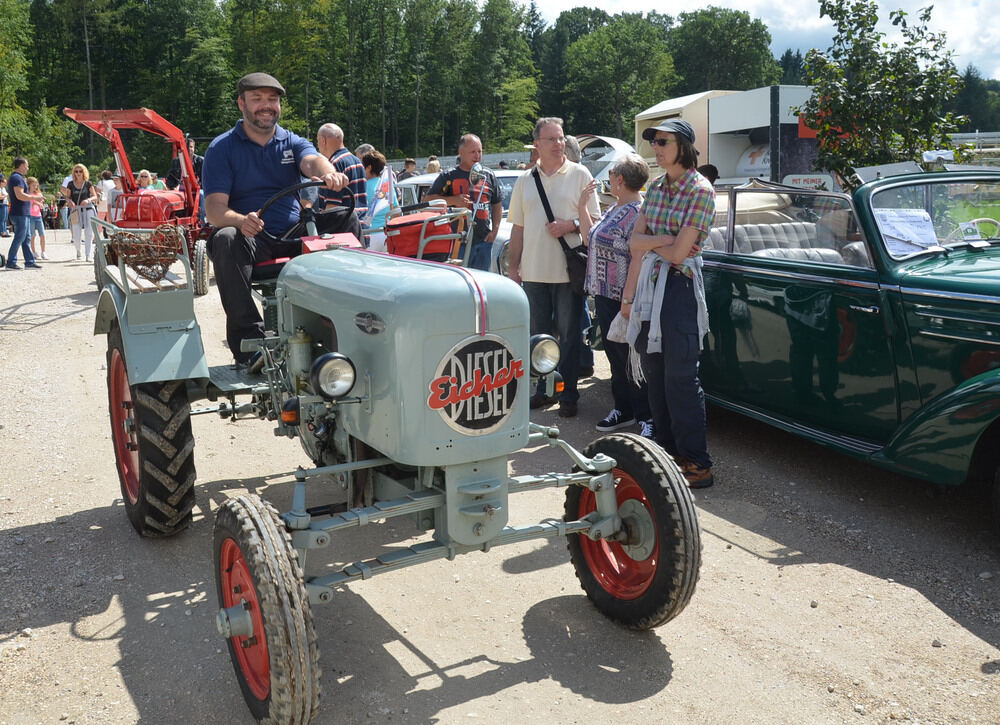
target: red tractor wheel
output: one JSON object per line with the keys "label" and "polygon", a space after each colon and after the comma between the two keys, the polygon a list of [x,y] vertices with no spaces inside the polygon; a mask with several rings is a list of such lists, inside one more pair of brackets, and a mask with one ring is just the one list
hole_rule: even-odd
{"label": "red tractor wheel", "polygon": [[[584,534],[569,536],[568,546],[576,574],[589,598],[604,615],[633,629],[647,629],[663,624],[677,616],[686,606],[694,591],[700,567],[701,541],[694,505],[683,475],[660,447],[647,439],[631,434],[613,434],[597,439],[584,451],[589,458],[601,452],[617,461],[613,473],[617,501],[627,537],[624,541],[591,540]],[[565,512],[566,521],[577,520],[596,510],[596,500],[593,492],[583,486],[573,486],[567,490]]]}
{"label": "red tractor wheel", "polygon": [[112,437],[121,489],[127,515],[134,528],[143,536],[160,537],[175,534],[190,525],[195,499],[194,484],[196,476],[193,454],[194,442],[185,381],[171,381],[134,385],[130,383],[120,328],[116,325],[108,335],[109,347],[107,357],[109,404]]}
{"label": "red tractor wheel", "polygon": [[269,723],[309,723],[319,709],[320,685],[319,653],[309,602],[297,556],[284,525],[275,509],[255,495],[244,495],[227,501],[217,513],[214,536],[216,582],[220,609],[218,624],[221,633],[226,636],[234,670],[249,709],[257,721]]}

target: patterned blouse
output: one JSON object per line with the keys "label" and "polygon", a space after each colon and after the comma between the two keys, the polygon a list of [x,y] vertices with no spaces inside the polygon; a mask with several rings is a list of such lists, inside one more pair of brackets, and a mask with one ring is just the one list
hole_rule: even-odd
{"label": "patterned blouse", "polygon": [[636,201],[610,208],[595,222],[590,231],[588,246],[588,265],[585,289],[587,293],[620,300],[624,288],[630,261],[629,241],[640,210],[640,202]]}
{"label": "patterned blouse", "polygon": [[[715,212],[715,191],[711,184],[692,167],[673,183],[668,182],[665,174],[650,185],[642,210],[645,214],[650,233],[676,235],[685,227],[692,227],[700,232],[695,248],[690,256],[698,256],[714,220]],[[674,265],[689,277],[693,274],[690,266]]]}

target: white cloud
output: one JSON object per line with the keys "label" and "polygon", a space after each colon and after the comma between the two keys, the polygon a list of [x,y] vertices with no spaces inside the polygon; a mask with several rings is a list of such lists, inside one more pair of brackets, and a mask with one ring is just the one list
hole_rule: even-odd
{"label": "white cloud", "polygon": [[[908,19],[916,23],[921,8],[933,4],[930,27],[934,32],[946,31],[949,46],[955,53],[956,66],[962,71],[970,63],[976,66],[984,77],[1000,79],[1000,26],[988,3],[978,0],[896,0],[880,3],[880,30],[886,33],[889,40],[894,40],[893,28],[889,23],[890,10],[901,9],[908,13]],[[819,3],[795,0],[716,0],[709,4],[745,11],[766,23],[772,36],[772,52],[778,56],[787,48],[805,51],[812,47],[827,48],[832,36],[832,22],[819,16]],[[648,12],[653,9],[676,17],[685,12],[691,12],[706,7],[704,0],[676,0],[666,8],[657,8],[647,0],[603,0],[599,3],[576,0],[536,0],[536,4],[547,23],[552,24],[562,11],[581,6],[599,7],[610,14],[625,12]]]}

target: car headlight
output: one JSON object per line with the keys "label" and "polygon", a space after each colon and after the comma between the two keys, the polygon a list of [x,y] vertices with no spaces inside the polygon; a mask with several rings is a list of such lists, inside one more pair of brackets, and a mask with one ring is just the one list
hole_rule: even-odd
{"label": "car headlight", "polygon": [[532,336],[530,343],[530,361],[532,372],[537,375],[546,375],[552,372],[558,366],[560,359],[560,350],[558,342],[550,335],[539,334]]}
{"label": "car headlight", "polygon": [[355,368],[351,360],[341,353],[332,352],[321,355],[313,362],[310,372],[310,380],[313,391],[321,394],[330,399],[340,398],[348,394],[354,386],[356,378]]}

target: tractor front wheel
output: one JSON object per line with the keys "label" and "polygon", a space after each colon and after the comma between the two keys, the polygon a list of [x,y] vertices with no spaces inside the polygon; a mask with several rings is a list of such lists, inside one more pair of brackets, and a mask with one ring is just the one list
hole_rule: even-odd
{"label": "tractor front wheel", "polygon": [[217,514],[214,534],[215,568],[219,606],[219,630],[227,638],[229,651],[237,679],[251,713],[260,722],[269,724],[310,723],[318,710],[320,698],[319,652],[308,598],[296,551],[292,548],[291,539],[274,507],[253,494],[226,501]]}
{"label": "tractor front wheel", "polygon": [[202,296],[208,293],[209,289],[209,268],[210,264],[207,252],[206,239],[197,239],[195,242],[191,259],[193,284],[193,291],[195,295]]}
{"label": "tractor front wheel", "polygon": [[[583,451],[590,458],[601,452],[617,461],[612,472],[624,536],[622,540],[592,540],[582,533],[568,537],[568,546],[577,577],[588,597],[604,615],[633,629],[649,629],[665,623],[683,611],[693,594],[700,570],[701,542],[694,504],[682,473],[662,449],[652,441],[633,434],[614,434],[600,437]],[[566,494],[565,515],[567,521],[577,520],[597,510],[593,491],[581,486],[570,486]]]}
{"label": "tractor front wheel", "polygon": [[129,381],[121,330],[117,323],[109,334],[108,369],[109,410],[116,461],[126,513],[133,526],[143,537],[161,537],[175,534],[190,525],[195,499],[194,483],[196,475],[193,457],[194,441],[185,381],[180,380],[133,385]]}

